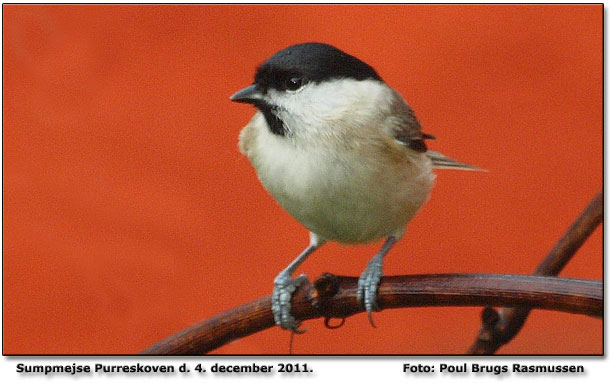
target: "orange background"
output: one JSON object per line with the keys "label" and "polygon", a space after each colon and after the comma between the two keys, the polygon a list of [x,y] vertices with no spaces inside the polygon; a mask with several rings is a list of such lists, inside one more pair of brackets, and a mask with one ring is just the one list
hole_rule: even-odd
{"label": "orange background", "polygon": [[[386,261],[385,274],[436,273],[530,273],[602,185],[603,157],[602,6],[569,6],[82,6],[3,6],[3,11],[4,102],[3,353],[136,353],[159,340],[198,321],[270,293],[273,279],[307,244],[308,234],[262,188],[247,160],[237,151],[237,135],[255,111],[249,106],[229,102],[228,96],[251,82],[256,66],[276,51],[294,43],[322,40],[365,60],[413,106],[426,131],[439,138],[429,146],[452,157],[489,169],[489,173],[441,171],[431,198]],[[472,342],[479,326],[481,308],[393,309],[374,314],[378,329],[371,328],[365,315],[351,316],[340,330],[326,330],[321,319],[308,322],[309,332],[294,339],[295,353],[463,353]],[[515,340],[500,350],[504,353],[602,353],[602,321],[590,317],[536,310]],[[347,247],[330,243],[314,254],[299,270],[314,278],[324,271],[357,276],[381,244]],[[562,276],[602,280],[603,252],[601,226],[563,272]],[[287,353],[289,333],[273,328],[222,347],[216,353]]]}

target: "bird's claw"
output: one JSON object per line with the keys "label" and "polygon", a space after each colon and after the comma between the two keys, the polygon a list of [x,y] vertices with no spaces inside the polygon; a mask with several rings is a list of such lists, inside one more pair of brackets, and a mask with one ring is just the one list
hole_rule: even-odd
{"label": "bird's claw", "polygon": [[274,287],[272,297],[272,310],[275,323],[282,328],[300,334],[306,332],[306,329],[299,329],[301,322],[297,322],[291,314],[291,299],[293,294],[297,287],[301,285],[308,278],[303,274],[292,280],[291,276],[284,273],[282,273],[274,279]]}
{"label": "bird's claw", "polygon": [[358,281],[357,298],[359,302],[363,304],[367,312],[370,324],[376,328],[372,314],[373,311],[378,311],[379,307],[377,303],[377,292],[379,283],[382,276],[382,263],[375,257],[368,265],[365,271],[361,275]]}

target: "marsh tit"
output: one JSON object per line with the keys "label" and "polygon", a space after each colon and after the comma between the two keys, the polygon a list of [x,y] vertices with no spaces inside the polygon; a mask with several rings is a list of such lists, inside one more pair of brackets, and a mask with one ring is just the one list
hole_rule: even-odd
{"label": "marsh tit", "polygon": [[426,148],[425,140],[435,138],[421,131],[421,126],[413,111],[400,94],[386,84],[372,67],[358,59],[332,46],[321,43],[305,43],[288,47],[278,52],[258,67],[253,84],[233,94],[230,100],[255,105],[257,112],[239,134],[239,149],[250,161],[264,187],[282,207],[310,231],[310,242],[307,248],[274,279],[272,307],[275,324],[298,333],[299,324],[290,313],[290,302],[293,291],[307,278],[304,274],[292,280],[293,271],[312,253],[327,241],[335,241],[346,244],[366,243],[386,238],[382,248],[370,261],[359,279],[357,299],[363,304],[372,323],[372,311],[377,309],[377,291],[381,276],[384,257],[405,232],[408,223],[427,200],[434,183],[433,168],[477,170],[474,166],[458,162]]}

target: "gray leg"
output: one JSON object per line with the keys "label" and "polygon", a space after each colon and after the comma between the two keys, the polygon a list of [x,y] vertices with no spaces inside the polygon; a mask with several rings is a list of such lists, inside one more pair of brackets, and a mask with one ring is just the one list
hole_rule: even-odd
{"label": "gray leg", "polygon": [[274,279],[274,287],[272,297],[272,310],[275,322],[279,326],[297,333],[304,332],[297,329],[299,325],[291,315],[291,301],[292,295],[296,288],[306,280],[306,275],[302,274],[293,280],[291,276],[298,266],[305,261],[309,255],[325,242],[321,240],[311,232],[311,244],[292,262]]}
{"label": "gray leg", "polygon": [[380,251],[370,260],[365,270],[361,275],[358,282],[357,298],[360,303],[363,303],[368,314],[369,320],[372,326],[375,327],[372,315],[372,310],[378,310],[377,301],[377,291],[382,275],[382,267],[384,258],[389,251],[398,240],[393,236],[388,237]]}

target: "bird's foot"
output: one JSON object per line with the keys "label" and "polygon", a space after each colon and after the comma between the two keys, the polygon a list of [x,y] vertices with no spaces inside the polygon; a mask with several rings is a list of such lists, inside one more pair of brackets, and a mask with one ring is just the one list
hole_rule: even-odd
{"label": "bird's foot", "polygon": [[376,327],[371,312],[380,310],[377,304],[377,292],[381,277],[383,276],[382,269],[383,257],[378,254],[368,263],[366,270],[361,275],[358,281],[357,298],[359,302],[363,304],[368,314],[369,321],[373,327]]}
{"label": "bird's foot", "polygon": [[293,294],[297,287],[307,280],[307,276],[303,274],[294,279],[292,279],[290,274],[282,272],[274,279],[274,287],[272,297],[272,310],[275,323],[279,326],[284,329],[290,330],[295,333],[304,333],[306,330],[299,329],[300,323],[296,321],[294,317],[290,314],[291,308],[291,299]]}

